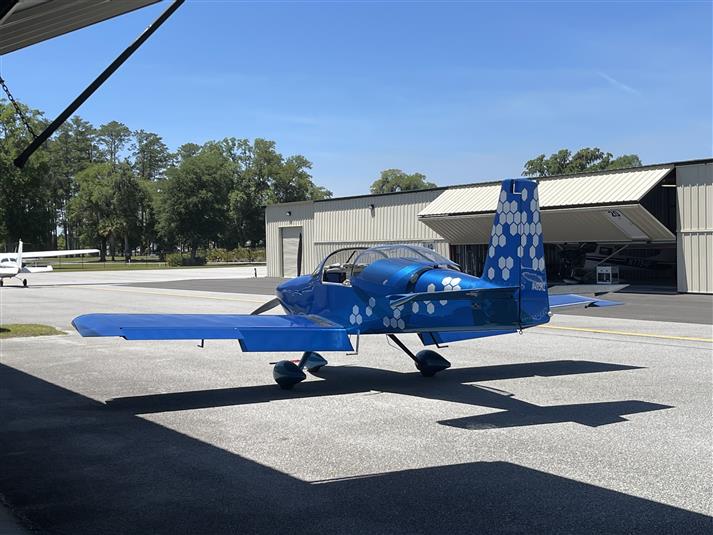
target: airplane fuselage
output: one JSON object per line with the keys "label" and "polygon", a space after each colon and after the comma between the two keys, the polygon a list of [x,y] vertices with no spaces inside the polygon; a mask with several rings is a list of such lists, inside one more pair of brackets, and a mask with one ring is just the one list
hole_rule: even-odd
{"label": "airplane fuselage", "polygon": [[[491,294],[487,299],[450,299],[448,293],[469,290],[494,289],[495,285],[480,278],[463,273],[454,268],[434,267],[422,262],[405,262],[399,259],[384,259],[370,265],[356,276],[343,282],[324,282],[321,269],[315,274],[294,278],[277,287],[277,295],[287,313],[319,316],[345,327],[350,334],[375,334],[436,331],[515,329],[533,325],[521,325],[517,303],[517,288],[504,289],[495,300]],[[415,300],[395,307],[391,304],[396,296],[415,293],[434,293],[434,299]]]}

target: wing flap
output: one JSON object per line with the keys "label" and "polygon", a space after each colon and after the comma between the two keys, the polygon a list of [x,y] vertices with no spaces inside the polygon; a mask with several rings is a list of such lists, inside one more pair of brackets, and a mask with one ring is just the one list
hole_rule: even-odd
{"label": "wing flap", "polygon": [[91,314],[76,317],[72,323],[76,330],[84,337],[117,336],[132,340],[239,339],[242,351],[349,351],[353,350],[346,331],[343,327],[318,316],[277,315],[185,314]]}

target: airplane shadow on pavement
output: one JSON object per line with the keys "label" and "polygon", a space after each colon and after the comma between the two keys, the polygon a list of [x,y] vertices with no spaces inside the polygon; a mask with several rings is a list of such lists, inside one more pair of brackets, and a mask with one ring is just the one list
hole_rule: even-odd
{"label": "airplane shadow on pavement", "polygon": [[277,400],[379,391],[500,409],[499,412],[439,422],[445,425],[473,430],[568,422],[574,422],[593,427],[627,420],[622,415],[671,408],[670,406],[633,400],[543,407],[520,400],[506,392],[486,387],[467,384],[487,381],[542,376],[557,376],[638,369],[638,367],[598,362],[565,360],[450,369],[433,378],[422,378],[418,372],[402,373],[386,370],[353,366],[324,367],[317,375],[325,380],[300,383],[293,390],[286,392],[273,385],[193,391],[118,398],[106,401],[109,407],[139,414],[269,402]]}
{"label": "airplane shadow on pavement", "polygon": [[[307,482],[142,418],[129,411],[127,399],[113,402],[114,408],[0,364],[0,492],[15,511],[35,527],[53,533],[91,534],[138,533],[172,534],[197,533],[433,533],[711,533],[712,517],[505,462],[478,462],[375,474],[367,476],[318,482]],[[306,383],[293,393],[283,393],[274,387],[195,393],[188,396],[131,398],[136,410],[161,410],[268,401],[289,396],[325,395],[374,387],[395,390],[399,383],[412,383],[411,379],[367,369],[348,370],[356,386],[333,384],[329,381]],[[607,364],[563,362],[452,370],[452,379],[438,386],[438,397],[460,382],[530,374],[587,373]],[[435,387],[424,380],[420,385],[400,388],[406,393],[424,395]],[[319,459],[295,459],[295,462],[319,462]],[[331,373],[347,375],[347,369]]]}

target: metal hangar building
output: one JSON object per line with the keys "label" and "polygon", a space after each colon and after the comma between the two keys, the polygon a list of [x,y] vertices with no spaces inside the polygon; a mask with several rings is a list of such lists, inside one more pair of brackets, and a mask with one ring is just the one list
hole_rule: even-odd
{"label": "metal hangar building", "polygon": [[[713,293],[713,161],[708,159],[652,165],[636,168],[538,178],[548,279],[552,281],[594,282],[604,276],[632,284],[691,293]],[[387,194],[358,196],[272,205],[266,208],[267,271],[269,276],[294,277],[297,271],[298,243],[303,240],[302,273],[311,272],[327,254],[340,247],[374,245],[388,243],[412,243],[429,247],[457,262],[466,272],[481,276],[501,181],[497,181]]]}

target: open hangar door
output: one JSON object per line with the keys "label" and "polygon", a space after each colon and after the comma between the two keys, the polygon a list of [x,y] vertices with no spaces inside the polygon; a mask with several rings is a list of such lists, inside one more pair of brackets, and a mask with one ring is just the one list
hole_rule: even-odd
{"label": "open hangar door", "polygon": [[633,285],[652,286],[668,290],[676,290],[676,243],[649,244],[645,243],[604,243],[588,242],[576,244],[545,244],[545,251],[548,268],[548,278],[553,281],[559,281],[569,283],[595,283],[597,279],[597,268],[602,267],[614,268],[615,277],[621,282]]}

